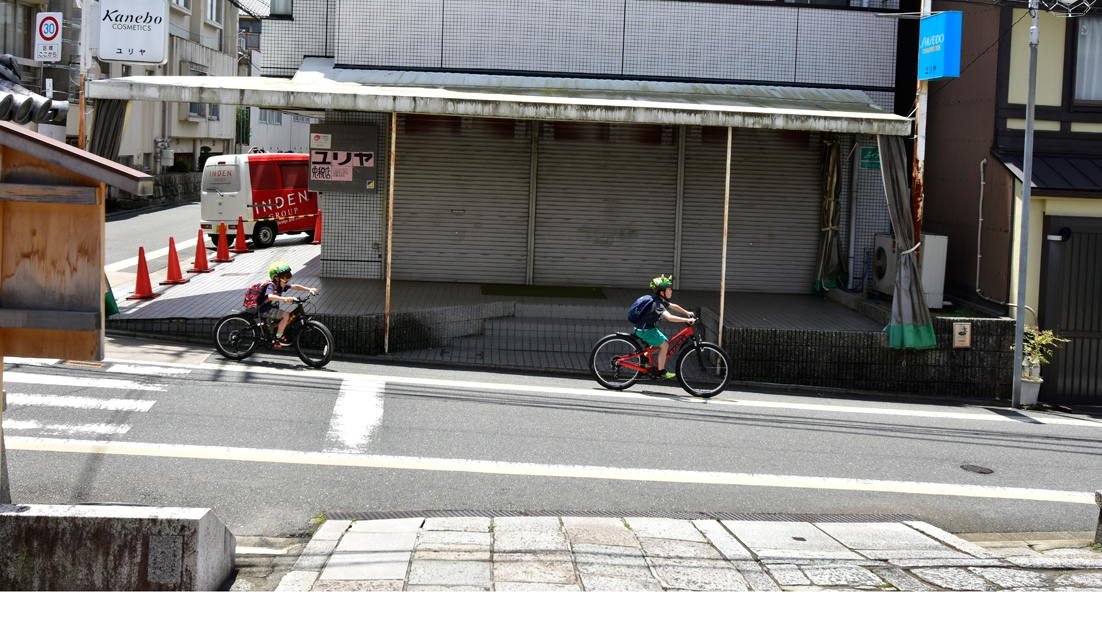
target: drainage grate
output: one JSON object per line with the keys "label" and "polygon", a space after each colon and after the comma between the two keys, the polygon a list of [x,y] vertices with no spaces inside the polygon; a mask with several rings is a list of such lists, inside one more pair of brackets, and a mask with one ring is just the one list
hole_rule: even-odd
{"label": "drainage grate", "polygon": [[63,365],[70,366],[80,367],[101,368],[105,367],[107,363],[93,362],[82,361],[74,360],[64,361]]}
{"label": "drainage grate", "polygon": [[877,523],[893,523],[917,519],[909,514],[773,514],[714,512],[625,511],[542,510],[538,511],[478,510],[427,510],[422,511],[370,512],[337,511],[324,513],[327,520],[380,520],[410,518],[477,517],[606,517],[665,518],[681,520],[711,519],[774,522]]}

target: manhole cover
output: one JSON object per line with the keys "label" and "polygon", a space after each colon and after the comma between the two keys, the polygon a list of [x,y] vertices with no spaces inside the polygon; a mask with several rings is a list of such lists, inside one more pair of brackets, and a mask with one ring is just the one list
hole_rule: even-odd
{"label": "manhole cover", "polygon": [[973,472],[980,474],[992,474],[994,471],[991,469],[979,466],[973,465],[962,465],[961,468],[966,471]]}

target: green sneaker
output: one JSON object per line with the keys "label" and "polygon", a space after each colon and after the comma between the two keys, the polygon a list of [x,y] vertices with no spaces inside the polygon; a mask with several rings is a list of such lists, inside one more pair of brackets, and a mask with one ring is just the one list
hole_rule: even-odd
{"label": "green sneaker", "polygon": [[667,379],[665,380],[673,379],[677,376],[676,375],[675,373],[670,371],[665,371],[660,374],[660,378]]}

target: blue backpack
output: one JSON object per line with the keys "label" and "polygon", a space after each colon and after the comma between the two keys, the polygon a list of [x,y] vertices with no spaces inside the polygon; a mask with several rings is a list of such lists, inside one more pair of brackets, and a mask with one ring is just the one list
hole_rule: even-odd
{"label": "blue backpack", "polygon": [[652,324],[657,321],[659,316],[656,312],[656,297],[649,295],[645,295],[636,300],[629,309],[628,318],[630,322],[639,328],[643,328]]}

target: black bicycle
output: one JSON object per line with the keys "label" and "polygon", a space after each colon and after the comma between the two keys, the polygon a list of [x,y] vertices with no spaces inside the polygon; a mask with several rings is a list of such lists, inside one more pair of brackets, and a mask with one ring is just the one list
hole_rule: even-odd
{"label": "black bicycle", "polygon": [[[213,336],[215,346],[221,355],[232,360],[243,360],[262,348],[274,348],[276,323],[262,322],[257,314],[245,311],[223,317],[215,326]],[[333,335],[325,325],[314,319],[304,306],[318,294],[312,294],[304,298],[295,298],[296,306],[284,331],[284,336],[290,340],[301,360],[310,367],[319,368],[330,362],[334,347]]]}

